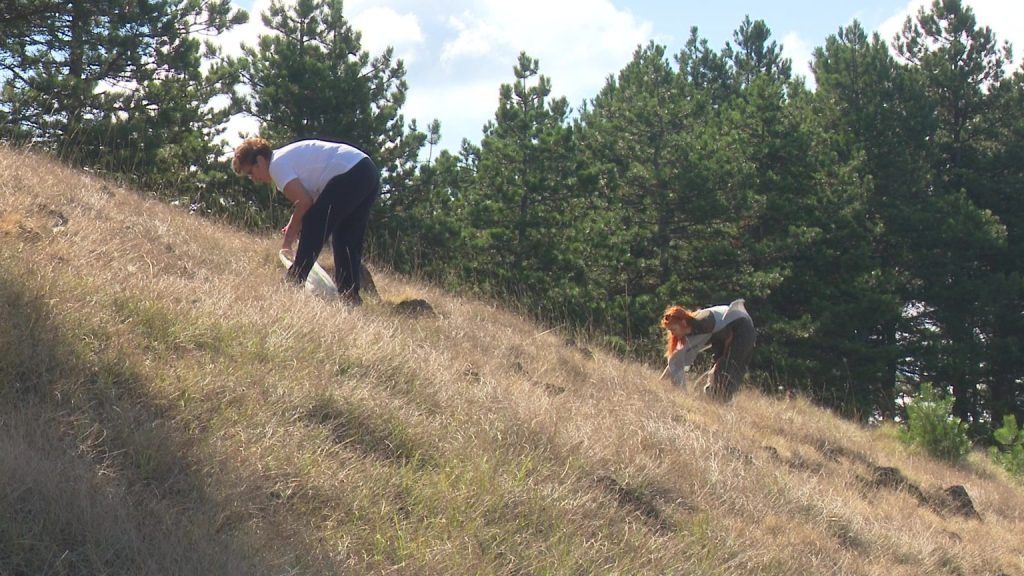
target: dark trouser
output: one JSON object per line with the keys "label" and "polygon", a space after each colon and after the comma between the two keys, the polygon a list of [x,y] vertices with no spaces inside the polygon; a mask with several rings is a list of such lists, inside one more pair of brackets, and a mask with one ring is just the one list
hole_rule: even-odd
{"label": "dark trouser", "polygon": [[335,270],[335,280],[339,293],[358,299],[362,252],[371,209],[380,192],[380,178],[378,169],[369,158],[364,158],[348,171],[331,179],[313,205],[303,217],[298,247],[294,262],[288,273],[289,277],[298,282],[303,282],[312,268],[328,236],[332,236]]}
{"label": "dark trouser", "polygon": [[716,358],[711,382],[705,390],[712,397],[725,401],[730,399],[739,389],[751,359],[756,339],[756,331],[750,318],[742,317],[732,321],[726,329],[731,331],[731,336]]}

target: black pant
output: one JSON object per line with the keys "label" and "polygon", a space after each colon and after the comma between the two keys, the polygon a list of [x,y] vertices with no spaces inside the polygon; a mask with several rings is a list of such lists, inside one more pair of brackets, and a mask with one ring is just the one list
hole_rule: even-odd
{"label": "black pant", "polygon": [[380,192],[380,177],[378,169],[369,158],[364,158],[348,171],[331,179],[303,218],[296,257],[288,275],[297,282],[305,281],[328,237],[332,236],[335,270],[335,282],[339,292],[357,297],[360,287],[361,262],[363,246],[371,209]]}
{"label": "black pant", "polygon": [[756,332],[752,320],[748,317],[741,317],[734,320],[717,334],[725,334],[727,339],[712,346],[715,353],[715,363],[711,381],[705,389],[706,393],[720,400],[729,400],[739,389],[751,359],[756,340]]}

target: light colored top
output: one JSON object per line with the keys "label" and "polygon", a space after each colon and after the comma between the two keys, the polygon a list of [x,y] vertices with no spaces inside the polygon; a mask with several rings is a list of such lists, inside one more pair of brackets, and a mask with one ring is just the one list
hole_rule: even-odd
{"label": "light colored top", "polygon": [[274,150],[269,168],[270,176],[278,190],[283,191],[286,184],[297,178],[315,202],[320,195],[327,183],[336,176],[347,172],[368,155],[354,147],[344,144],[315,140],[302,140]]}
{"label": "light colored top", "polygon": [[669,360],[663,377],[668,377],[678,386],[686,387],[685,372],[693,362],[698,354],[710,346],[709,341],[714,334],[720,331],[736,319],[743,317],[751,318],[745,309],[744,299],[737,299],[727,306],[723,305],[704,309],[698,312],[706,312],[714,317],[714,327],[711,332],[699,334],[692,334],[687,336],[685,346],[675,352]]}

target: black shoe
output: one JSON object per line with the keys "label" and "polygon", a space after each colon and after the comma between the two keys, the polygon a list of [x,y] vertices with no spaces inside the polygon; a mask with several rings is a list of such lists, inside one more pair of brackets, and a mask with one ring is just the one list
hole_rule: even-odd
{"label": "black shoe", "polygon": [[293,265],[285,272],[284,277],[286,282],[291,285],[299,287],[303,286],[305,282],[305,278],[299,278],[298,273],[298,269]]}
{"label": "black shoe", "polygon": [[345,292],[339,292],[339,299],[341,303],[349,307],[357,307],[362,305],[362,299],[357,291],[350,290]]}

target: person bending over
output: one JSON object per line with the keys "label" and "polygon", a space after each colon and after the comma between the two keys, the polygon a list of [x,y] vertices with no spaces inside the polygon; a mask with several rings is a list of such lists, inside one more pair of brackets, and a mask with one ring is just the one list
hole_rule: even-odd
{"label": "person bending over", "polygon": [[727,306],[722,305],[691,312],[679,306],[671,306],[667,308],[660,324],[666,329],[667,343],[666,357],[669,363],[662,375],[662,379],[670,379],[676,386],[686,387],[686,371],[700,352],[711,347],[715,363],[710,381],[704,388],[705,393],[718,400],[727,401],[738,391],[753,353],[756,337],[756,332],[751,318],[745,309],[743,300],[736,300]]}
{"label": "person bending over", "polygon": [[294,211],[285,229],[282,249],[290,249],[295,241],[299,241],[294,260],[286,275],[289,280],[300,285],[305,281],[328,237],[332,237],[336,286],[343,301],[353,305],[362,304],[359,293],[362,252],[371,209],[380,193],[380,171],[366,153],[350,145],[316,140],[301,140],[274,150],[263,138],[248,138],[235,149],[232,167],[236,174],[249,177],[255,183],[272,183],[294,205]]}

